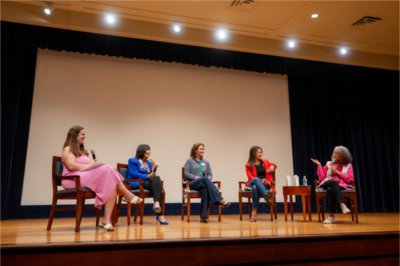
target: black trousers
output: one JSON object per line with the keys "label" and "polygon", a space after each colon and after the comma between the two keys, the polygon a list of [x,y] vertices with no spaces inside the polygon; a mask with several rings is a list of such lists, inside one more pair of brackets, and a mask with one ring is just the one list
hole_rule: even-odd
{"label": "black trousers", "polygon": [[161,178],[158,176],[154,176],[150,179],[147,179],[142,183],[144,188],[150,190],[153,194],[153,198],[154,202],[159,201],[162,208],[163,201],[162,203],[161,199],[162,189],[162,185]]}
{"label": "black trousers", "polygon": [[337,181],[332,180],[328,180],[323,186],[324,189],[327,190],[328,198],[328,209],[329,213],[335,213],[336,211],[336,205],[343,202],[342,192],[341,192],[343,188],[340,187]]}

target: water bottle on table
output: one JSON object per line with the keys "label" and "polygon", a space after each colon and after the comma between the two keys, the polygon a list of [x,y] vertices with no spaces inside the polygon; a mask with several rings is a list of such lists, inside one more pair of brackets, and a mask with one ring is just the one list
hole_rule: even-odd
{"label": "water bottle on table", "polygon": [[307,186],[307,180],[306,176],[303,176],[303,186]]}

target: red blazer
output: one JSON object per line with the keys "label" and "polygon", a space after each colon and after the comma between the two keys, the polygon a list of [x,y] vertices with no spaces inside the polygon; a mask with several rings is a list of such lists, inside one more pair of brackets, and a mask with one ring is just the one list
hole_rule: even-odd
{"label": "red blazer", "polygon": [[[257,178],[257,173],[256,168],[255,166],[251,167],[249,161],[245,166],[246,172],[248,179],[248,180],[246,183],[247,186],[253,178]],[[261,159],[265,166],[266,171],[272,164],[275,168],[276,170],[277,166],[275,163],[273,163],[269,162],[267,159]],[[273,181],[273,175],[270,173],[266,173],[266,177],[268,185],[270,186]]]}

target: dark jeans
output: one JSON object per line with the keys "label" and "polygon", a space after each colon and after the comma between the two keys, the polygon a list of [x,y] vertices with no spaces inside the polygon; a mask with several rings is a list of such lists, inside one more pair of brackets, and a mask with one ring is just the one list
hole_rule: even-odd
{"label": "dark jeans", "polygon": [[259,205],[260,197],[266,198],[268,194],[267,188],[262,182],[259,178],[253,178],[249,183],[249,185],[248,186],[252,188],[252,203],[253,209],[256,211],[258,209]]}
{"label": "dark jeans", "polygon": [[214,184],[207,177],[203,177],[198,179],[190,181],[190,189],[193,190],[199,190],[201,194],[200,216],[202,218],[207,218],[208,213],[209,203],[214,204],[219,204],[217,203],[223,199],[220,195],[218,190]]}
{"label": "dark jeans", "polygon": [[344,189],[342,188],[338,185],[338,182],[333,180],[328,180],[323,186],[324,189],[327,190],[328,198],[328,209],[329,213],[335,213],[336,211],[336,206],[339,202],[340,203],[344,202],[342,196],[342,192],[340,192]]}
{"label": "dark jeans", "polygon": [[162,185],[161,178],[158,176],[154,176],[150,179],[146,179],[146,181],[142,182],[144,189],[146,189],[150,190],[153,194],[153,198],[154,202],[159,201],[162,208],[161,193],[162,195]]}

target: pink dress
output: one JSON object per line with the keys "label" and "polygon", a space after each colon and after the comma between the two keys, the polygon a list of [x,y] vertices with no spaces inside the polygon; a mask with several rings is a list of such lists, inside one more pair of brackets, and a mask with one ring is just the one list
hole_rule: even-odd
{"label": "pink dress", "polygon": [[[96,168],[84,171],[70,171],[64,164],[62,176],[79,175],[82,188],[86,187],[90,189],[96,193],[95,203],[95,207],[99,208],[107,202],[110,197],[116,190],[117,184],[123,180],[123,179],[117,170],[109,165],[105,164]],[[92,161],[92,159],[84,155],[82,156],[76,157],[76,163],[85,164],[90,164]],[[63,180],[62,183],[63,188],[67,189],[71,189],[75,188],[75,181],[71,180]]]}

